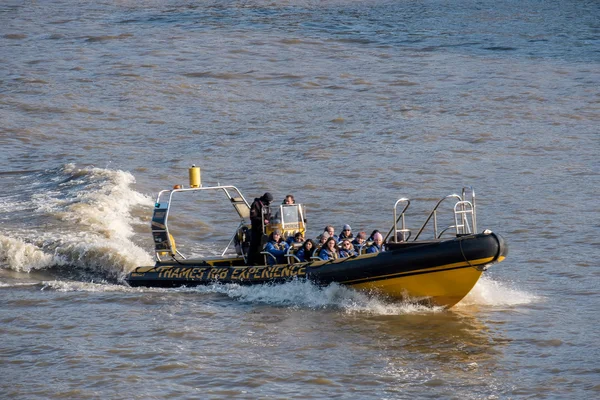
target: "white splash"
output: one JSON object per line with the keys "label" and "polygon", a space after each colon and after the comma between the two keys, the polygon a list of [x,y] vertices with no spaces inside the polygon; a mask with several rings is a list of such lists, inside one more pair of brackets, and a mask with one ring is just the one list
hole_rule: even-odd
{"label": "white splash", "polygon": [[357,313],[361,314],[392,315],[415,313],[424,313],[441,312],[444,307],[432,307],[406,302],[390,302],[371,294],[356,291],[341,285],[333,283],[325,287],[319,286],[304,280],[296,280],[281,284],[268,284],[252,286],[242,286],[235,284],[222,285],[218,284],[196,290],[221,293],[240,301],[252,303],[263,303],[273,305],[301,307],[314,309],[339,308],[350,314]]}
{"label": "white splash", "polygon": [[21,272],[30,272],[35,269],[42,269],[52,265],[59,264],[60,260],[51,254],[47,254],[41,249],[32,244],[27,243],[20,239],[16,239],[4,236],[0,236],[0,264],[3,264],[16,271]]}
{"label": "white splash", "polygon": [[22,287],[32,286],[36,286],[40,283],[36,282],[0,282],[0,288]]}
{"label": "white splash", "polygon": [[516,305],[529,304],[540,300],[540,297],[511,286],[509,284],[496,281],[488,277],[483,276],[467,296],[459,303],[455,307],[459,308],[464,307],[483,305],[486,306],[512,306]]}
{"label": "white splash", "polygon": [[43,282],[42,290],[54,290],[62,292],[108,292],[163,293],[220,294],[224,295],[235,301],[254,304],[259,303],[275,306],[312,309],[338,309],[347,314],[390,315],[438,313],[443,311],[444,307],[430,307],[404,302],[388,302],[380,298],[335,284],[322,287],[305,280],[296,280],[281,284],[271,284],[244,286],[233,284],[214,284],[205,286],[176,288],[172,289],[158,288],[132,288],[127,285],[61,280]]}
{"label": "white splash", "polygon": [[32,199],[37,211],[47,213],[55,216],[62,220],[72,222],[81,228],[86,227],[91,229],[94,233],[103,235],[107,238],[127,239],[133,235],[132,224],[136,223],[130,214],[132,208],[139,205],[152,206],[152,199],[134,190],[130,186],[135,183],[135,178],[129,172],[92,168],[77,169],[74,165],[70,164],[64,167],[63,173],[68,175],[70,179],[58,184],[57,190],[33,194]]}
{"label": "white splash", "polygon": [[65,281],[62,280],[58,281],[43,281],[41,290],[46,290],[51,289],[60,292],[126,292],[131,289],[123,285],[119,285],[102,283],[71,281]]}
{"label": "white splash", "polygon": [[[31,177],[30,193],[22,190],[22,197],[30,197],[17,199],[20,206],[27,201],[29,210],[25,220],[34,222],[29,226],[19,227],[0,234],[0,266],[23,272],[58,266],[66,266],[99,274],[114,279],[120,279],[127,272],[140,265],[149,265],[153,263],[151,256],[131,240],[134,233],[133,226],[148,223],[132,217],[131,211],[135,207],[152,207],[152,199],[132,189],[135,179],[129,172],[88,167],[79,169],[70,163],[64,167],[35,174]],[[35,221],[43,221],[44,226],[37,226]]]}

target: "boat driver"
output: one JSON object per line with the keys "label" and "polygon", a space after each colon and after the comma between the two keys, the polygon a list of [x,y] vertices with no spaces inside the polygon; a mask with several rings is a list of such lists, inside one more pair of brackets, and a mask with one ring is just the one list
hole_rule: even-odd
{"label": "boat driver", "polygon": [[257,262],[260,263],[260,251],[262,240],[264,233],[264,226],[268,224],[270,219],[269,204],[273,201],[273,197],[271,193],[267,192],[259,198],[255,198],[250,208],[251,232],[251,237],[250,246],[248,254],[248,265],[255,265]]}

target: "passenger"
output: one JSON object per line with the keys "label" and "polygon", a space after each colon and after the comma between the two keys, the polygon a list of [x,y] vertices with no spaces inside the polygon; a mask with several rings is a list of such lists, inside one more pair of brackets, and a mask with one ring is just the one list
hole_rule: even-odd
{"label": "passenger", "polygon": [[319,258],[326,260],[334,260],[339,258],[337,247],[337,241],[334,237],[329,237],[324,245],[321,249],[319,253]]}
{"label": "passenger", "polygon": [[356,238],[352,241],[352,243],[356,251],[360,254],[361,250],[361,249],[366,243],[366,234],[363,230],[357,234]]}
{"label": "passenger", "polygon": [[333,226],[329,225],[325,227],[324,232],[327,232],[329,236],[329,237],[333,237],[338,243],[339,239],[337,235],[334,234],[335,230]]}
{"label": "passenger", "polygon": [[[295,201],[294,196],[290,194],[288,194],[284,199],[282,202],[282,205],[292,205],[296,204]],[[281,216],[279,212],[279,207],[276,207],[277,212],[275,214],[273,218],[276,224],[278,222],[275,220],[280,220],[281,218]]]}
{"label": "passenger", "polygon": [[287,205],[296,204],[295,200],[293,195],[289,194],[284,198],[282,204]]}
{"label": "passenger", "polygon": [[322,247],[330,236],[328,232],[326,231],[325,231],[320,235],[318,236],[319,242],[319,243]]}
{"label": "passenger", "polygon": [[276,262],[273,257],[267,257],[267,261],[268,265],[279,264],[285,264],[286,262],[285,255],[289,247],[287,243],[281,240],[281,232],[278,230],[274,230],[269,237],[269,241],[265,246],[265,251],[276,257]]}
{"label": "passenger", "polygon": [[302,262],[307,262],[311,261],[311,258],[314,254],[317,248],[316,243],[311,239],[307,239],[304,243],[300,250],[296,253],[296,257]]}
{"label": "passenger", "polygon": [[380,233],[380,231],[378,230],[373,230],[373,231],[367,240],[368,242],[369,240],[369,242],[374,240],[374,235],[378,233]]}
{"label": "passenger", "polygon": [[352,244],[349,239],[344,239],[341,243],[340,247],[341,247],[339,254],[340,258],[353,257],[357,256],[358,254],[356,250],[354,248]]}
{"label": "passenger", "polygon": [[[295,205],[296,203],[294,196],[290,194],[289,194],[283,199],[285,200],[281,203],[284,205]],[[306,216],[304,216],[303,221],[305,224],[307,221]]]}
{"label": "passenger", "polygon": [[302,233],[301,232],[297,232],[294,236],[291,236],[286,239],[286,241],[290,247],[294,245],[299,246],[303,243],[304,243],[304,237]]}
{"label": "passenger", "polygon": [[350,225],[346,224],[347,225],[344,225],[342,229],[342,233],[339,236],[339,241],[341,241],[345,239],[353,239],[354,237],[352,233]]}
{"label": "passenger", "polygon": [[382,246],[383,242],[383,237],[381,233],[378,232],[373,234],[373,242],[371,246],[366,250],[366,253],[372,253],[383,252],[384,250]]}
{"label": "passenger", "polygon": [[[270,215],[268,211],[269,209],[269,204],[273,201],[273,196],[267,191],[263,196],[255,199],[250,208],[251,232],[251,236],[250,245],[248,253],[248,265],[255,265],[257,262],[260,263],[260,251],[262,239],[264,233],[263,226],[269,223]],[[263,207],[265,210],[264,221],[263,218]]]}

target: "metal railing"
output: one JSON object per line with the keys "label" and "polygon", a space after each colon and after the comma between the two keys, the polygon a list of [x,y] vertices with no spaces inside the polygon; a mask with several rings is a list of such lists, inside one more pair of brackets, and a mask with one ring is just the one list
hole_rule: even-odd
{"label": "metal railing", "polygon": [[[470,234],[477,232],[475,194],[473,187],[463,187],[461,195],[453,194],[446,196],[438,201],[412,240],[417,241],[430,222],[433,222],[434,239],[438,239],[450,229],[454,229],[456,235]],[[384,239],[387,243],[389,236],[393,233],[393,237],[389,241],[393,243],[406,242],[411,238],[411,230],[406,227],[406,213],[411,201],[407,198],[400,198],[394,205],[393,213],[394,219],[393,225]],[[454,224],[446,227],[440,230],[438,223],[438,211],[441,205],[449,199],[456,199],[453,209],[454,219]],[[398,205],[404,204],[402,211],[398,215]],[[400,222],[400,229],[397,227]]]}
{"label": "metal railing", "polygon": [[[226,185],[220,186],[165,190],[160,191],[156,197],[154,210],[151,225],[152,234],[154,239],[155,247],[155,255],[157,260],[161,262],[161,255],[169,255],[173,258],[177,255],[183,259],[187,258],[176,249],[169,231],[168,221],[172,199],[175,193],[186,192],[198,192],[214,190],[221,190],[230,201],[233,207],[240,217],[241,221],[240,226],[246,224],[246,219],[249,215],[250,205],[241,193],[235,186]],[[237,233],[237,229],[222,253],[222,256],[226,253],[233,242]]]}

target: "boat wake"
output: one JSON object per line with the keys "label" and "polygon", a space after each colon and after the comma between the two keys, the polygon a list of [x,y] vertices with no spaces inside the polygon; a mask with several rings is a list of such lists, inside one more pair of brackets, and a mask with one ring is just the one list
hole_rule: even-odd
{"label": "boat wake", "polygon": [[20,185],[5,197],[0,205],[0,220],[7,221],[0,233],[0,268],[21,272],[28,272],[50,269],[88,274],[92,277],[118,281],[130,270],[143,263],[151,264],[152,260],[148,252],[132,241],[134,229],[142,226],[147,227],[147,222],[132,214],[135,209],[152,207],[152,199],[130,188],[136,180],[129,172],[89,167],[78,168],[70,164],[56,169],[21,174],[20,179],[27,181],[28,185]]}
{"label": "boat wake", "polygon": [[[404,302],[390,301],[375,295],[357,291],[334,283],[324,287],[319,286],[304,280],[296,280],[283,284],[269,284],[246,286],[234,284],[215,284],[190,288],[185,287],[172,289],[156,288],[133,288],[119,284],[96,283],[72,281],[49,281],[42,284],[42,289],[62,291],[152,293],[185,293],[205,295],[220,294],[238,302],[254,304],[266,304],[278,307],[303,308],[315,310],[322,309],[336,309],[348,314],[391,315],[434,313],[444,312],[445,307],[434,307],[408,301]],[[459,311],[464,311],[477,306],[495,307],[500,306],[515,306],[535,302],[539,297],[513,288],[485,277],[480,281],[469,295],[455,307]]]}
{"label": "boat wake", "polygon": [[56,280],[43,282],[38,284],[41,290],[53,290],[61,292],[112,292],[135,293],[188,293],[192,295],[223,295],[237,302],[253,304],[265,304],[277,307],[287,307],[297,309],[308,309],[315,310],[324,309],[339,310],[348,314],[393,315],[442,312],[444,307],[431,307],[420,304],[408,302],[392,302],[363,292],[359,292],[335,283],[322,287],[305,280],[296,280],[281,284],[269,284],[246,286],[235,284],[223,284],[217,283],[205,286],[172,288],[173,289],[137,287],[133,288],[126,285],[75,281]]}
{"label": "boat wake", "polygon": [[[283,284],[269,284],[246,286],[235,284],[221,284],[217,283],[205,286],[175,288],[171,289],[138,287],[134,288],[121,284],[114,284],[103,282],[86,282],[79,280],[68,280],[60,279],[40,282],[27,282],[0,283],[0,287],[19,286],[35,286],[42,290],[65,292],[89,292],[144,293],[187,293],[191,296],[201,296],[198,300],[205,301],[204,295],[222,295],[236,302],[251,304],[265,304],[277,307],[287,307],[295,309],[326,310],[338,310],[350,315],[382,315],[433,314],[446,311],[444,307],[434,307],[408,301],[402,302],[387,300],[376,295],[354,290],[335,283],[322,287],[305,280],[296,280]],[[539,297],[517,289],[511,288],[507,285],[488,278],[482,278],[470,294],[452,309],[459,312],[481,307],[491,308],[522,305],[538,301]]]}
{"label": "boat wake", "polygon": [[244,302],[313,309],[340,309],[349,314],[357,313],[362,314],[390,315],[427,312],[442,312],[444,307],[429,307],[421,304],[408,302],[388,301],[375,295],[357,291],[335,283],[322,287],[305,280],[295,280],[284,284],[268,284],[248,286],[242,286],[234,284],[224,285],[213,285],[204,290],[222,293],[233,299]]}

